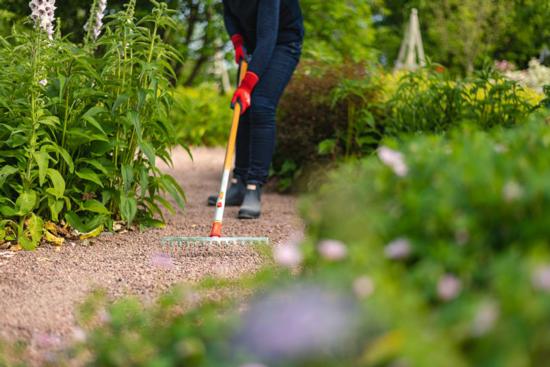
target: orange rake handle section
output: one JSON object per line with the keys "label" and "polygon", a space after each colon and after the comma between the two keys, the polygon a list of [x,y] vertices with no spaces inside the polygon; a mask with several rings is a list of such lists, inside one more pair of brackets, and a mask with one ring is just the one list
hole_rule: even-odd
{"label": "orange rake handle section", "polygon": [[[240,120],[241,110],[242,108],[240,103],[235,103],[230,133],[225,156],[224,166],[221,187],[216,207],[216,213],[211,232],[210,237],[220,238],[222,235],[222,224],[226,198],[226,194],[229,182],[229,177],[233,162],[235,150],[237,135]],[[240,85],[248,69],[248,62],[244,60],[240,63],[239,80]]]}

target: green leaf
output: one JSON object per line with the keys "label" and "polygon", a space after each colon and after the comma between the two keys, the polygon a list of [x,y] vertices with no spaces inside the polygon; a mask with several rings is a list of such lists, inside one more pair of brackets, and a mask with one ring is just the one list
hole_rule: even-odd
{"label": "green leaf", "polygon": [[50,179],[52,183],[53,187],[46,190],[49,193],[53,195],[58,199],[62,198],[64,195],[65,189],[65,185],[66,187],[65,181],[62,176],[57,170],[50,168],[47,170],[47,174]]}
{"label": "green leaf", "polygon": [[59,218],[59,215],[63,209],[65,205],[65,201],[61,199],[57,199],[50,197],[48,199],[48,206],[50,210],[51,215],[54,222],[58,222]]}
{"label": "green leaf", "polygon": [[49,162],[50,157],[48,153],[44,151],[40,151],[38,152],[34,152],[34,158],[37,164],[39,172],[39,181],[40,187],[44,185],[47,173]]}
{"label": "green leaf", "polygon": [[318,152],[320,155],[324,155],[333,154],[336,148],[336,143],[337,145],[336,139],[327,139],[320,142],[318,148]]}
{"label": "green leaf", "polygon": [[32,250],[36,249],[42,238],[43,234],[43,220],[39,217],[32,213],[26,222],[26,228],[24,231],[20,231],[20,235],[18,239],[19,243],[23,249],[28,250]]}
{"label": "green leaf", "polygon": [[128,226],[131,226],[134,219],[137,213],[137,202],[135,198],[126,196],[125,193],[121,193],[120,202],[120,208],[122,219],[128,223]]}
{"label": "green leaf", "polygon": [[95,172],[88,168],[84,168],[79,171],[76,172],[76,174],[79,178],[95,183],[101,187],[104,187],[103,183],[100,178]]}
{"label": "green leaf", "polygon": [[82,210],[83,210],[100,214],[103,214],[110,215],[111,213],[102,203],[97,200],[88,200],[84,202],[81,205]]}
{"label": "green leaf", "polygon": [[35,191],[30,190],[24,192],[20,194],[16,202],[17,215],[21,216],[25,216],[33,211],[36,205],[37,201],[37,195]]}
{"label": "green leaf", "polygon": [[4,182],[5,183],[7,178],[12,175],[18,172],[18,169],[12,166],[7,165],[0,168],[0,186],[4,186]]}
{"label": "green leaf", "polygon": [[156,156],[155,151],[151,144],[148,143],[144,141],[139,142],[139,146],[141,150],[145,155],[152,166],[155,166],[156,160]]}
{"label": "green leaf", "polygon": [[176,202],[181,209],[185,206],[185,194],[183,190],[179,184],[178,184],[174,178],[168,175],[161,175],[160,179],[163,189],[170,194]]}
{"label": "green leaf", "polygon": [[63,147],[51,144],[50,145],[42,146],[41,151],[49,152],[53,152],[59,154],[63,159],[69,168],[70,172],[74,172],[74,163],[72,158],[70,154]]}
{"label": "green leaf", "polygon": [[104,134],[105,135],[107,134],[106,133],[99,122],[94,117],[101,113],[106,112],[104,108],[102,107],[95,106],[88,110],[82,117],[82,119],[89,123]]}
{"label": "green leaf", "polygon": [[130,192],[134,181],[134,174],[133,167],[129,165],[123,164],[121,168],[121,170],[123,181],[124,191],[126,192]]}
{"label": "green leaf", "polygon": [[81,217],[74,212],[70,211],[65,214],[65,218],[67,222],[71,227],[75,229],[81,233],[88,233],[92,231],[102,225],[109,219],[106,215],[98,214],[88,219]]}

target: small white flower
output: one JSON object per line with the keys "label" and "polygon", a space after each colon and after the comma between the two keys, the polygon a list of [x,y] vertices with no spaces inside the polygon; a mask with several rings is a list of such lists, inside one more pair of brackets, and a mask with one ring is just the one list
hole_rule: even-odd
{"label": "small white flower", "polygon": [[398,260],[405,259],[409,257],[412,251],[411,245],[409,240],[405,238],[399,238],[389,243],[385,248],[384,251],[386,258],[393,260]]}
{"label": "small white flower", "polygon": [[335,240],[322,240],[318,245],[318,250],[322,257],[328,260],[333,261],[339,261],[344,259],[347,257],[348,251],[346,246],[343,242]]}
{"label": "small white flower", "polygon": [[378,156],[383,163],[392,169],[397,176],[402,177],[406,176],[408,173],[408,167],[405,162],[404,157],[402,153],[391,149],[387,147],[382,147],[378,149]]}
{"label": "small white flower", "polygon": [[460,293],[462,289],[462,285],[460,280],[456,276],[448,274],[440,278],[437,287],[437,292],[440,299],[444,301],[449,301],[455,299]]}
{"label": "small white flower", "polygon": [[473,323],[473,334],[478,337],[484,335],[492,329],[498,318],[500,313],[499,308],[494,302],[487,302],[479,307],[476,313]]}
{"label": "small white flower", "polygon": [[545,265],[547,266],[542,266],[536,269],[532,277],[532,283],[535,288],[542,291],[550,292],[550,265]]}
{"label": "small white flower", "polygon": [[45,87],[45,85],[46,87],[48,83],[47,79],[43,79],[39,81],[39,84]]}
{"label": "small white flower", "polygon": [[503,196],[505,201],[509,203],[517,200],[521,199],[524,193],[523,189],[517,182],[513,181],[508,181],[503,188]]}
{"label": "small white flower", "polygon": [[358,298],[363,299],[367,298],[372,295],[375,289],[374,282],[370,277],[366,276],[362,276],[358,278],[353,282],[353,289],[355,294]]}
{"label": "small white flower", "polygon": [[290,268],[294,268],[300,265],[303,259],[303,255],[297,245],[291,244],[288,244],[275,247],[273,255],[275,261],[278,265]]}

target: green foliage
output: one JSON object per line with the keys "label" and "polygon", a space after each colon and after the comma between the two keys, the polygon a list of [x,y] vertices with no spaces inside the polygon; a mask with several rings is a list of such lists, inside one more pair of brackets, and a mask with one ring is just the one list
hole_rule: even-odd
{"label": "green foliage", "polygon": [[[550,287],[549,212],[550,188],[547,184],[550,170],[548,116],[542,113],[532,117],[532,121],[516,128],[485,132],[474,129],[455,131],[450,138],[430,135],[415,137],[403,143],[385,141],[384,149],[394,148],[391,160],[383,153],[339,168],[320,192],[309,197],[303,208],[309,235],[302,245],[287,244],[305,256],[300,269],[263,271],[254,281],[246,280],[241,285],[261,285],[263,294],[290,284],[303,284],[304,293],[286,294],[285,303],[299,306],[301,298],[308,297],[307,287],[323,286],[332,297],[346,297],[353,305],[348,316],[354,321],[353,343],[336,338],[346,352],[293,354],[301,346],[277,344],[281,335],[273,331],[285,332],[284,337],[293,340],[305,330],[315,331],[320,336],[338,330],[339,324],[333,323],[330,330],[318,329],[325,320],[307,320],[298,308],[290,311],[298,313],[302,324],[275,327],[267,321],[267,329],[261,329],[263,339],[274,341],[277,358],[271,361],[258,350],[247,349],[245,335],[252,313],[232,310],[230,304],[205,301],[192,305],[190,293],[173,292],[161,298],[157,305],[144,310],[139,302],[129,299],[107,306],[104,299],[89,301],[85,306],[82,321],[88,337],[76,350],[89,353],[92,365],[175,365],[202,366],[251,362],[290,366],[386,366],[401,362],[413,366],[526,366],[543,365],[548,357]],[[393,165],[400,159],[407,167],[406,175],[396,175]],[[252,301],[252,310],[258,307],[257,301]]]}
{"label": "green foliage", "polygon": [[375,54],[373,43],[375,35],[371,26],[372,13],[369,2],[361,0],[336,1],[310,0],[301,0],[300,4],[303,10],[305,21],[307,42],[305,42],[305,56],[317,59],[328,59],[338,61],[345,59],[358,62],[372,59]]}
{"label": "green foliage", "polygon": [[397,136],[407,133],[444,133],[465,124],[472,124],[488,130],[496,126],[509,127],[522,123],[531,112],[538,107],[541,97],[538,93],[521,87],[517,82],[507,80],[491,69],[476,72],[471,77],[454,79],[440,66],[434,65],[418,71],[404,74],[387,74],[379,69],[366,67],[360,64],[346,64],[337,66],[320,62],[305,62],[295,76],[281,102],[277,133],[278,145],[273,166],[273,175],[277,180],[279,189],[286,190],[303,178],[308,179],[315,176],[310,172],[325,164],[369,155],[376,149],[380,140],[387,135]]}
{"label": "green foliage", "polygon": [[187,145],[193,145],[220,146],[226,144],[231,123],[232,110],[229,107],[229,98],[221,94],[216,86],[209,84],[204,84],[197,87],[179,87],[175,89],[174,94],[175,105],[171,115],[172,120],[175,126],[178,139]]}
{"label": "green foliage", "polygon": [[476,72],[474,76],[468,78],[455,80],[450,78],[448,73],[435,71],[441,67],[435,66],[421,71],[407,74],[402,78],[395,94],[389,102],[388,107],[390,111],[388,119],[385,125],[387,133],[398,134],[409,132],[430,132],[441,133],[457,126],[464,122],[470,122],[485,130],[497,126],[510,127],[522,122],[535,107],[537,103],[527,100],[524,90],[516,82],[507,80],[498,73],[490,69]]}
{"label": "green foliage", "polygon": [[1,41],[0,52],[0,152],[1,168],[0,209],[6,234],[4,240],[16,240],[24,248],[35,248],[43,235],[43,221],[66,222],[82,233],[105,227],[111,228],[113,220],[122,219],[130,225],[137,220],[144,225],[160,225],[154,217],[162,217],[158,199],[161,192],[168,192],[179,206],[183,205],[183,192],[173,178],[160,172],[156,165],[156,157],[170,163],[169,148],[176,144],[169,115],[172,99],[169,93],[169,79],[174,75],[168,61],[178,57],[177,52],[160,40],[159,31],[173,26],[172,14],[163,3],[155,3],[152,13],[135,22],[132,5],[111,17],[104,35],[97,43],[81,47],[59,37],[51,41],[40,31],[17,33]]}
{"label": "green foliage", "polygon": [[[333,174],[331,183],[309,201],[306,217],[311,236],[304,251],[308,256],[302,275],[307,280],[330,284],[341,289],[351,289],[357,279],[366,276],[375,284],[372,295],[363,299],[363,319],[378,320],[382,327],[378,330],[366,330],[362,357],[365,365],[387,365],[400,360],[414,366],[428,366],[440,360],[450,366],[485,365],[500,366],[530,366],[543,364],[549,352],[547,342],[549,335],[544,325],[549,321],[546,310],[550,301],[546,275],[550,263],[548,209],[548,145],[550,134],[543,116],[520,128],[500,131],[490,134],[475,130],[458,133],[450,139],[430,136],[419,137],[398,147],[409,170],[405,177],[398,176],[375,157],[343,168]],[[347,245],[347,259],[335,264],[319,254],[315,246],[317,241],[328,238],[340,240]],[[401,256],[389,246],[401,242]]]}

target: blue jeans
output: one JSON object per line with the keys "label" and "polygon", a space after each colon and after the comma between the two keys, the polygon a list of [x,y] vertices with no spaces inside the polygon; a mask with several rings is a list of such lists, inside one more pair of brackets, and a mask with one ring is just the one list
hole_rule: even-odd
{"label": "blue jeans", "polygon": [[251,106],[241,117],[237,136],[236,157],[234,175],[241,178],[247,183],[263,185],[267,180],[275,147],[276,133],[276,110],[280,99],[298,64],[301,53],[301,42],[276,45],[271,61],[268,67],[255,88],[251,97]]}

